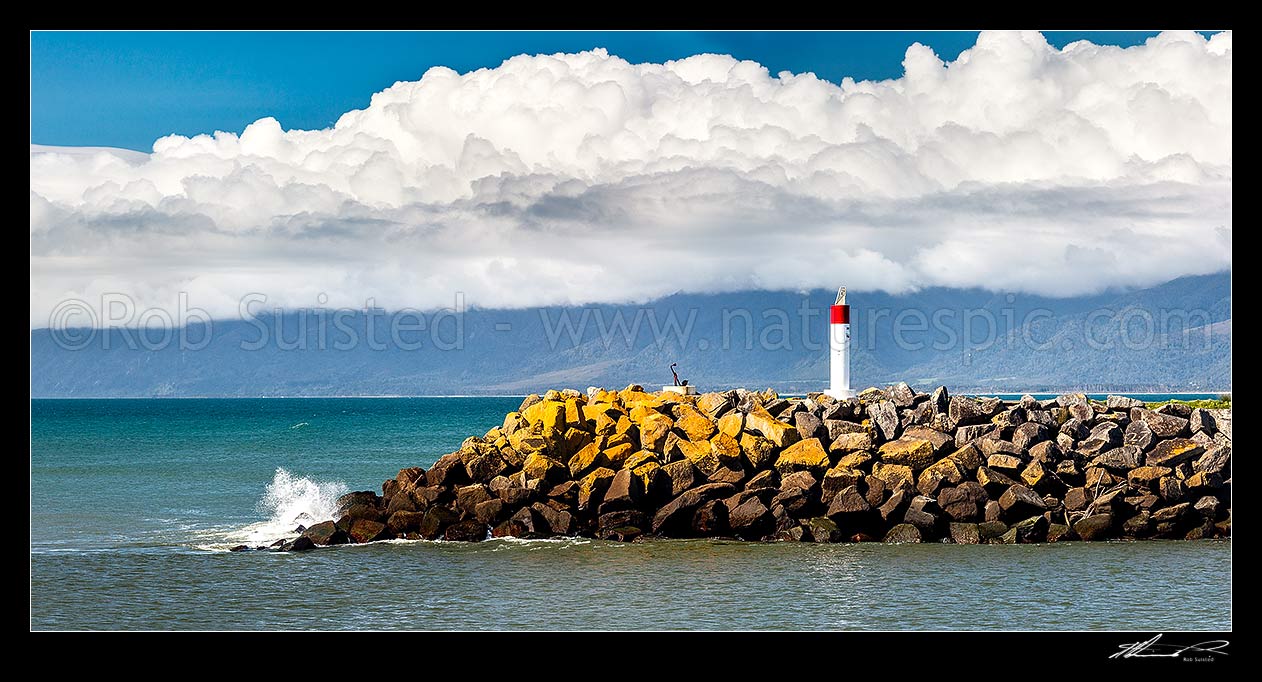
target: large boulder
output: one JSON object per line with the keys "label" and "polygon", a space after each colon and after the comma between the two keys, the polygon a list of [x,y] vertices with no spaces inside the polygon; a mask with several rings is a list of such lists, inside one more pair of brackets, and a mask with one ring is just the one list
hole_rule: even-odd
{"label": "large boulder", "polygon": [[644,497],[644,491],[642,479],[629,470],[624,469],[617,472],[612,479],[605,493],[600,508],[600,514],[627,509],[639,508]]}
{"label": "large boulder", "polygon": [[879,455],[882,461],[890,464],[910,466],[913,472],[923,470],[935,461],[936,449],[931,441],[924,439],[905,436],[901,438],[884,443],[880,448]]}
{"label": "large boulder", "polygon": [[939,506],[948,517],[958,522],[972,522],[981,519],[983,510],[988,500],[986,492],[980,484],[972,481],[965,481],[956,486],[944,488],[938,493],[937,501]]}
{"label": "large boulder", "polygon": [[777,448],[785,448],[800,440],[800,435],[796,428],[779,420],[763,407],[755,405],[746,413],[745,422],[745,429],[767,439]]}
{"label": "large boulder", "polygon": [[607,467],[600,467],[588,473],[580,480],[577,498],[577,507],[579,511],[585,511],[598,507],[617,472]]}
{"label": "large boulder", "polygon": [[952,541],[957,544],[977,544],[981,541],[978,524],[974,523],[953,522],[949,524],[949,534]]}
{"label": "large boulder", "polygon": [[976,400],[960,396],[952,396],[950,400],[948,412],[950,424],[954,427],[986,423],[989,419],[989,415],[986,409]]}
{"label": "large boulder", "polygon": [[346,543],[349,539],[348,535],[343,531],[337,527],[335,522],[330,520],[315,524],[305,529],[301,534],[311,540],[313,544],[320,546],[335,545]]}
{"label": "large boulder", "polygon": [[1130,410],[1130,418],[1132,422],[1141,421],[1145,422],[1156,436],[1160,438],[1170,438],[1182,435],[1187,431],[1189,424],[1188,419],[1174,415],[1166,414],[1142,408],[1137,407]]}
{"label": "large boulder", "polygon": [[682,403],[675,406],[674,410],[675,416],[674,428],[678,431],[688,440],[695,442],[703,442],[708,440],[717,430],[715,423],[708,417],[689,404]]}
{"label": "large boulder", "polygon": [[673,498],[678,496],[695,485],[699,479],[697,470],[690,460],[685,459],[665,464],[662,468],[670,483],[670,497]]}
{"label": "large boulder", "polygon": [[1010,486],[999,498],[1000,505],[1007,517],[1020,519],[1045,512],[1046,506],[1043,498],[1025,485],[1015,484]]}
{"label": "large boulder", "polygon": [[1204,453],[1204,446],[1189,438],[1174,438],[1168,440],[1164,440],[1156,444],[1152,450],[1146,455],[1145,464],[1155,466],[1176,467],[1185,462],[1190,462],[1196,459]]}
{"label": "large boulder", "polygon": [[893,402],[888,400],[879,400],[874,403],[867,405],[867,411],[882,440],[892,440],[898,437],[899,419],[896,408]]}
{"label": "large boulder", "polygon": [[554,507],[550,504],[536,502],[530,506],[544,522],[551,536],[570,536],[575,534],[576,524],[573,515],[568,511]]}
{"label": "large boulder", "polygon": [[478,542],[486,539],[487,529],[485,525],[476,519],[467,519],[453,524],[447,527],[444,532],[444,539],[448,541],[474,542]]}
{"label": "large boulder", "polygon": [[548,536],[550,532],[545,522],[532,507],[522,507],[507,520],[496,526],[492,531],[492,536],[497,538],[508,537],[513,537],[526,539],[543,538]]}
{"label": "large boulder", "polygon": [[871,510],[871,506],[865,496],[861,494],[856,486],[851,486],[838,492],[834,497],[828,508],[826,515],[843,527],[854,527],[857,521],[866,520]]}
{"label": "large boulder", "polygon": [[352,542],[359,543],[365,543],[388,538],[387,526],[383,523],[366,519],[356,519],[351,525],[347,534]]}
{"label": "large boulder", "polygon": [[[403,536],[408,533],[417,532],[424,517],[424,512],[410,511],[398,511],[391,515],[386,522],[388,532],[392,535],[398,537]],[[341,544],[336,542],[317,542],[317,544]],[[349,540],[349,536],[344,533],[342,542]]]}
{"label": "large boulder", "polygon": [[1138,445],[1124,445],[1103,452],[1095,457],[1089,462],[1089,466],[1101,466],[1115,472],[1124,472],[1139,466],[1143,460],[1143,453]]}
{"label": "large boulder", "polygon": [[653,517],[651,529],[654,534],[677,534],[686,529],[695,509],[703,503],[713,499],[722,499],[731,495],[736,490],[732,485],[724,483],[707,483],[685,491],[661,507]]}
{"label": "large boulder", "polygon": [[908,523],[903,523],[893,526],[885,535],[883,541],[887,543],[918,543],[922,542],[922,534],[920,529],[915,525]]}
{"label": "large boulder", "polygon": [[1104,539],[1108,537],[1113,525],[1113,518],[1111,514],[1098,513],[1081,518],[1073,524],[1074,531],[1083,541],[1091,541]]}
{"label": "large boulder", "polygon": [[730,511],[728,515],[728,522],[733,532],[742,538],[753,539],[762,537],[770,533],[774,527],[774,518],[769,508],[757,497],[751,497]]}
{"label": "large boulder", "polygon": [[830,464],[829,456],[818,438],[810,438],[805,440],[801,440],[784,449],[776,460],[775,467],[782,475],[798,471],[812,471],[821,472],[828,468]]}
{"label": "large boulder", "polygon": [[1148,451],[1156,441],[1157,437],[1148,422],[1140,420],[1141,421],[1131,421],[1126,427],[1124,431],[1123,444],[1136,447],[1142,451]]}
{"label": "large boulder", "polygon": [[752,470],[760,470],[771,466],[777,449],[774,443],[764,437],[746,432],[739,437],[743,457]]}
{"label": "large boulder", "polygon": [[457,452],[441,456],[426,473],[426,479],[429,486],[438,486],[447,487],[465,484],[470,482],[464,463]]}

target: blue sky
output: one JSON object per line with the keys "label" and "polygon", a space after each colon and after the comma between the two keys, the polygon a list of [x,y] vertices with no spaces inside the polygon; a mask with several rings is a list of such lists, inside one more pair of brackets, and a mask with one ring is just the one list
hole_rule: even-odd
{"label": "blue sky", "polygon": [[[569,52],[602,47],[632,62],[660,62],[710,51],[761,62],[773,71],[813,72],[824,79],[882,79],[900,76],[905,48],[915,41],[928,45],[948,61],[976,42],[977,32],[919,32],[356,32],[334,33],[298,32],[35,32],[31,39],[31,142],[40,144],[113,146],[148,151],[156,138],[172,133],[189,135],[220,130],[237,132],[261,117],[274,116],[287,128],[320,128],[330,126],[345,111],[366,107],[371,95],[397,81],[418,79],[430,66],[444,65],[462,72],[496,65],[515,54]],[[1079,39],[1125,46],[1143,43],[1153,32],[1077,32],[1047,32],[1048,41],[1059,47]]]}

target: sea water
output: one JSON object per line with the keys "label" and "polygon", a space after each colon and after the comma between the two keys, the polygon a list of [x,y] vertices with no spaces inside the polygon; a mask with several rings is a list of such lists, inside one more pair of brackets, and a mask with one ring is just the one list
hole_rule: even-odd
{"label": "sea water", "polygon": [[405,466],[427,466],[471,435],[483,433],[520,404],[520,398],[334,398],[326,399],[204,399],[34,400],[31,407],[31,626],[36,629],[1063,629],[1230,629],[1231,541],[1067,543],[1017,546],[761,544],[703,540],[621,544],[582,539],[464,543],[394,541],[292,554],[226,551],[237,543],[264,544],[334,514],[334,500],[348,490],[380,490],[381,482]]}

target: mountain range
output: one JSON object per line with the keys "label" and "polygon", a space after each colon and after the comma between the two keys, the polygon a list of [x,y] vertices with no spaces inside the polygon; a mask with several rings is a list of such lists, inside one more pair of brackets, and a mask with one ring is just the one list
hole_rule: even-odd
{"label": "mountain range", "polygon": [[[452,311],[413,312],[298,310],[182,328],[166,344],[153,332],[145,342],[134,328],[97,331],[83,348],[71,348],[52,329],[31,330],[31,393],[36,397],[451,395],[523,394],[556,387],[661,385],[673,382],[669,365],[702,390],[742,386],[798,393],[824,389],[828,381],[827,311],[835,292],[815,290],[704,294],[680,293],[643,304]],[[1069,298],[1010,295],[977,289],[930,288],[905,295],[851,292],[852,376],[856,388],[902,381],[924,389],[943,384],[956,391],[1001,392],[1084,390],[1220,392],[1231,388],[1231,285],[1229,272],[1176,279],[1153,287]]]}

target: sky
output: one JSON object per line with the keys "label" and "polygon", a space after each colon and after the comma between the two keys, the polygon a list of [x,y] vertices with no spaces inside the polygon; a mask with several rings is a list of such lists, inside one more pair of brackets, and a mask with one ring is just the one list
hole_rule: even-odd
{"label": "sky", "polygon": [[1227,269],[1231,261],[1231,33],[983,33],[471,33],[33,34],[31,74],[31,326],[44,326],[61,300],[123,294],[139,305],[174,309],[181,295],[216,316],[234,316],[243,295],[261,292],[279,306],[335,305],[433,308],[460,297],[473,306],[516,306],[645,300],[668,293],[847,286],[904,293],[928,286],[979,286],[995,290],[1071,296]]}
{"label": "sky", "polygon": [[[342,113],[367,106],[370,95],[402,80],[414,80],[432,66],[445,66],[460,72],[493,67],[515,55],[581,51],[602,47],[632,63],[665,61],[708,52],[761,62],[772,72],[811,73],[836,83],[847,75],[859,81],[900,77],[903,52],[915,41],[929,46],[948,61],[976,42],[976,31],[802,32],[261,32],[35,32],[31,48],[31,142],[44,145],[109,146],[149,152],[157,138],[174,133],[189,135],[219,130],[238,131],[259,118],[272,115],[287,128],[313,129],[331,126]],[[1077,40],[1124,46],[1139,45],[1157,32],[1097,31],[1046,32],[1047,41],[1058,48]]]}

